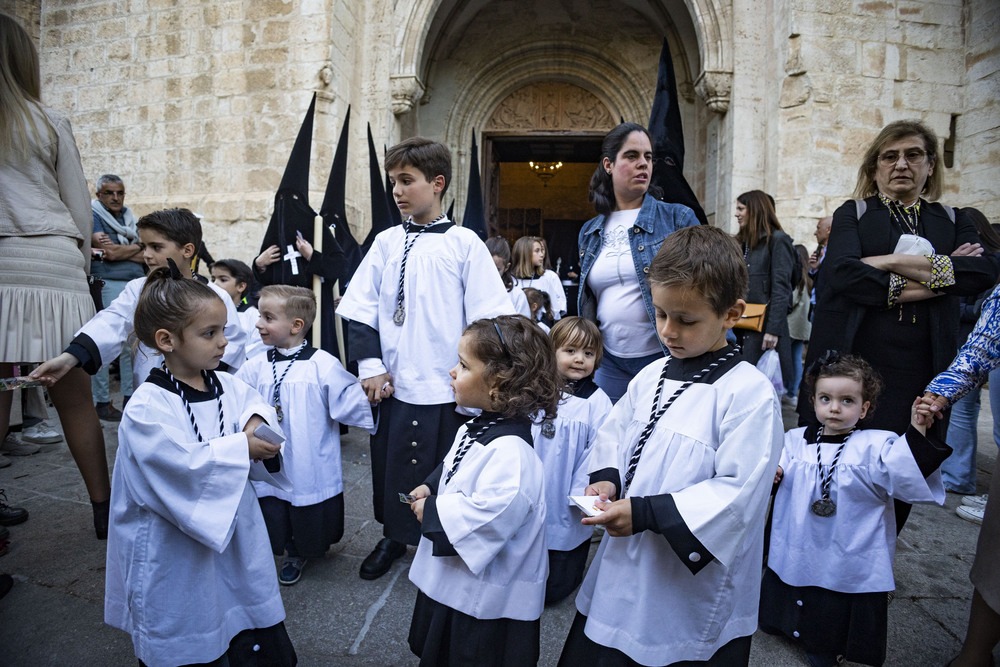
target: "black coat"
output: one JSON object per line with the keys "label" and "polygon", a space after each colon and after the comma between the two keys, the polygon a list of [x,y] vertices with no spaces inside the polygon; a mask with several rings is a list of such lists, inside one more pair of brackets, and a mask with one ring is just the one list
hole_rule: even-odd
{"label": "black coat", "polygon": [[[890,273],[860,262],[862,257],[891,254],[903,232],[892,220],[888,209],[877,196],[866,198],[867,209],[859,222],[856,201],[848,200],[834,214],[828,248],[820,270],[821,278],[817,292],[812,331],[805,363],[806,368],[828,348],[848,353],[854,350],[856,334],[867,314],[887,310]],[[953,257],[956,284],[939,290],[943,295],[925,301],[932,335],[931,349],[926,351],[932,376],[946,369],[954,357],[958,345],[959,297],[977,294],[995,284],[1000,267],[996,256],[990,254],[979,257]],[[980,243],[973,223],[958,209],[954,224],[944,207],[937,203],[922,202],[919,231],[933,246],[937,254],[949,255],[963,243]],[[803,392],[799,401],[800,422],[809,423],[815,419],[807,392]],[[879,359],[867,359],[877,367]],[[883,378],[890,386],[892,378]]]}
{"label": "black coat", "polygon": [[779,337],[777,349],[781,360],[782,374],[786,384],[791,383],[793,374],[789,328],[787,318],[791,302],[791,286],[795,252],[791,237],[783,231],[774,231],[768,243],[761,242],[747,253],[749,280],[747,303],[767,304],[764,328],[762,332],[742,331],[743,358],[750,363],[756,364],[763,352],[761,348],[764,333]]}

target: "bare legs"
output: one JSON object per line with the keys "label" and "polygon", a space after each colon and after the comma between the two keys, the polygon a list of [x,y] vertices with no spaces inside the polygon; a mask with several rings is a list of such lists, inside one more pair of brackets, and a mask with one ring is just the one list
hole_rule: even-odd
{"label": "bare legs", "polygon": [[992,656],[992,651],[1000,640],[1000,614],[989,606],[980,595],[979,591],[975,589],[973,597],[967,634],[960,653],[950,664],[950,667],[989,667],[993,665]]}
{"label": "bare legs", "polygon": [[[103,432],[92,402],[90,378],[81,368],[74,368],[48,390],[63,427],[67,443],[82,476],[92,502],[104,502],[110,498],[110,483]],[[0,392],[0,420],[5,434],[9,426],[13,392]],[[13,364],[3,363],[0,367],[0,377],[11,377],[13,373]]]}
{"label": "bare legs", "polygon": [[110,480],[102,429],[92,401],[90,377],[80,368],[74,368],[48,389],[60,419],[70,451],[82,475],[92,502],[104,502],[110,498]]}

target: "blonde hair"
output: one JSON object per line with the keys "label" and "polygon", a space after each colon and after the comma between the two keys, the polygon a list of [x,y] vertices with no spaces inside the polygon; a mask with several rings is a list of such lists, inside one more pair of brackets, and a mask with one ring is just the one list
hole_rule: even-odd
{"label": "blonde hair", "polygon": [[22,156],[29,154],[31,143],[31,134],[40,137],[44,134],[51,140],[55,133],[46,116],[42,111],[43,128],[39,128],[35,118],[36,112],[41,112],[39,63],[38,54],[33,41],[20,24],[7,14],[0,12],[0,155],[14,154]]}
{"label": "blonde hair", "polygon": [[[857,199],[862,199],[878,194],[879,190],[874,177],[878,167],[878,157],[885,145],[916,134],[922,140],[928,160],[936,164],[938,153],[938,139],[935,132],[919,120],[900,120],[889,124],[883,128],[867,148],[858,171],[858,175],[853,197]],[[921,193],[927,200],[934,201],[940,198],[943,185],[943,171],[935,168],[927,179]]]}
{"label": "blonde hair", "polygon": [[271,285],[262,288],[259,295],[260,299],[267,297],[277,299],[282,302],[285,315],[291,319],[302,319],[307,330],[313,322],[317,312],[317,305],[315,295],[312,291],[306,288],[286,285]]}
{"label": "blonde hair", "polygon": [[534,243],[538,243],[545,251],[546,247],[541,238],[532,236],[521,236],[514,244],[512,251],[512,265],[511,274],[518,279],[540,278],[545,273],[545,263],[540,267],[534,267],[533,262]]}

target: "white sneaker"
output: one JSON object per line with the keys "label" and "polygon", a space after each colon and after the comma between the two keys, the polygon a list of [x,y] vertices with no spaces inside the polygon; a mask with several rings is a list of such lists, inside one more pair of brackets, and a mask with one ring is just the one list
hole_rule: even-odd
{"label": "white sneaker", "polygon": [[39,444],[50,444],[62,441],[63,437],[59,432],[50,427],[48,423],[43,420],[33,426],[22,428],[21,437],[23,441]]}
{"label": "white sneaker", "polygon": [[965,505],[961,505],[956,508],[956,514],[961,518],[977,524],[982,524],[985,508],[975,508]]}
{"label": "white sneaker", "polygon": [[961,500],[961,504],[967,506],[975,508],[985,508],[988,500],[988,494],[985,494],[977,496],[972,495],[964,496]]}
{"label": "white sneaker", "polygon": [[8,456],[27,456],[32,455],[40,451],[40,447],[34,444],[26,443],[20,441],[13,434],[8,434],[0,446],[0,452]]}

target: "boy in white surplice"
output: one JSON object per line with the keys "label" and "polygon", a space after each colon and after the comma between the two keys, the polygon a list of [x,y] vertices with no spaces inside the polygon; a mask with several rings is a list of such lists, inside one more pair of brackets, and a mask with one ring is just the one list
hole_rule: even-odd
{"label": "boy in white surplice", "polygon": [[559,664],[666,665],[681,661],[704,661],[710,665],[739,665],[748,663],[751,637],[756,629],[765,513],[783,433],[778,401],[765,376],[740,358],[739,349],[727,343],[726,334],[742,316],[748,275],[743,255],[733,239],[718,228],[697,225],[674,232],[665,241],[648,269],[657,331],[670,356],[652,363],[636,376],[599,431],[590,460],[590,484],[584,492],[610,501],[595,504],[605,512],[582,522],[606,525],[607,531],[577,597],[577,614]]}

